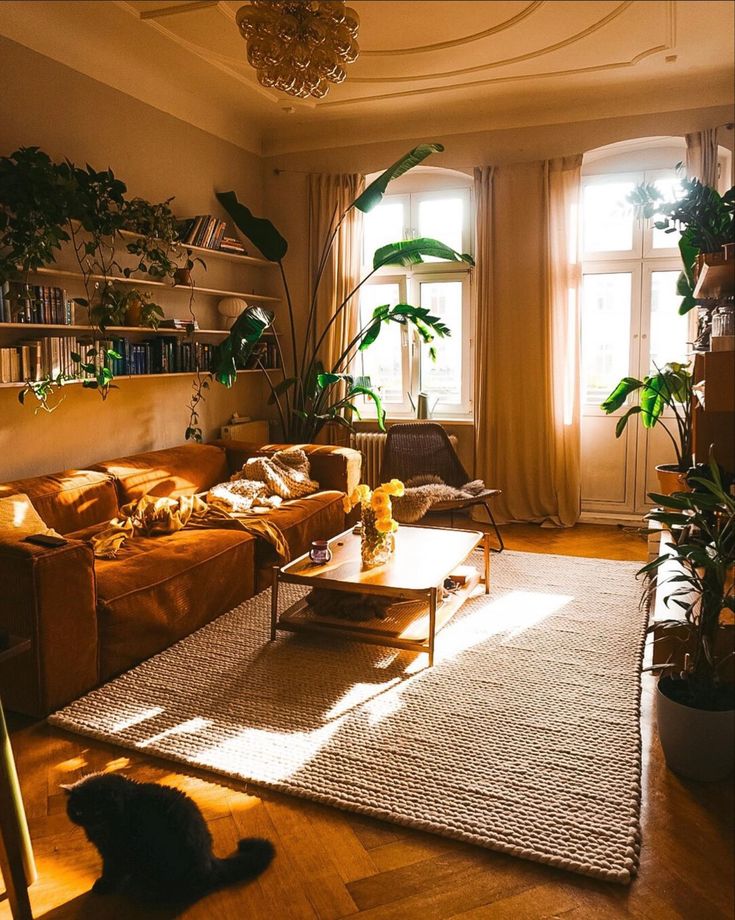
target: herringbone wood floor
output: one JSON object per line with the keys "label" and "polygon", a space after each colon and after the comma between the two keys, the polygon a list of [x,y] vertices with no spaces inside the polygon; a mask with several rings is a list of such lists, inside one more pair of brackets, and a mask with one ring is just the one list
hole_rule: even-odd
{"label": "herringbone wood floor", "polygon": [[[40,875],[31,892],[35,917],[100,920],[172,917],[173,913],[145,909],[117,899],[94,896],[88,892],[99,871],[99,859],[80,831],[69,823],[58,784],[100,769],[123,769],[133,778],[167,782],[185,789],[200,805],[209,822],[218,852],[231,852],[240,836],[260,835],[273,839],[279,852],[273,866],[256,882],[217,893],[175,916],[221,920],[255,918],[274,920],[336,920],[347,917],[362,920],[446,920],[536,920],[540,918],[661,918],[667,920],[731,920],[733,913],[733,797],[731,784],[686,784],[665,769],[652,721],[653,677],[644,677],[643,733],[644,751],[643,847],[640,874],[629,889],[611,886],[426,834],[407,830],[272,793],[243,792],[143,756],[129,757],[118,749],[61,733],[43,725],[14,720],[13,739]],[[646,559],[646,546],[640,537],[613,528],[583,525],[568,531],[542,530],[534,526],[518,525],[504,528],[509,549],[611,558]],[[0,902],[0,920],[10,917],[7,902]]]}

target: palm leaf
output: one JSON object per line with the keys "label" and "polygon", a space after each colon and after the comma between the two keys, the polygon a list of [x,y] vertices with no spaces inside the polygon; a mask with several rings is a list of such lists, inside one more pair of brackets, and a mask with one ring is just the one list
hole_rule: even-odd
{"label": "palm leaf", "polygon": [[216,192],[217,199],[231,217],[238,228],[258,249],[267,260],[273,262],[280,262],[286,255],[288,248],[288,243],[271,222],[267,219],[255,217],[249,209],[238,201],[236,194],[232,191],[226,192]]}
{"label": "palm leaf", "polygon": [[404,174],[432,154],[436,152],[441,152],[445,149],[442,144],[436,143],[418,145],[404,155],[387,169],[366,188],[351,205],[361,211],[367,213],[380,203],[390,182]]}
{"label": "palm leaf", "polygon": [[429,238],[419,238],[411,240],[395,242],[379,248],[373,255],[373,270],[389,265],[396,265],[405,267],[422,263],[425,256],[437,258],[445,261],[462,262],[474,265],[474,259],[467,253],[459,253],[451,247],[437,240]]}

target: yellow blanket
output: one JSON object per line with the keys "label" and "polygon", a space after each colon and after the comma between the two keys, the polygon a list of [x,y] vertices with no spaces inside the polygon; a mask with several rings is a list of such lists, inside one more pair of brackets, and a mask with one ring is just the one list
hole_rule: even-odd
{"label": "yellow blanket", "polygon": [[125,540],[139,536],[153,536],[177,532],[187,526],[207,528],[235,527],[264,538],[272,544],[281,561],[286,562],[290,559],[288,544],[280,528],[263,518],[249,515],[233,515],[209,506],[201,495],[182,496],[178,499],[145,495],[138,500],[122,506],[120,517],[112,519],[108,528],[91,538],[95,557],[108,559],[116,557]]}

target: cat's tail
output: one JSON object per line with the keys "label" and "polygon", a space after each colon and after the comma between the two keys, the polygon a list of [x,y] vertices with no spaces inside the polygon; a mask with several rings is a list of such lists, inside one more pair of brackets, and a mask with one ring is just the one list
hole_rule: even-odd
{"label": "cat's tail", "polygon": [[237,852],[226,858],[215,860],[213,866],[214,884],[218,886],[256,878],[268,867],[275,855],[275,849],[272,843],[266,839],[256,838],[247,838],[239,841]]}

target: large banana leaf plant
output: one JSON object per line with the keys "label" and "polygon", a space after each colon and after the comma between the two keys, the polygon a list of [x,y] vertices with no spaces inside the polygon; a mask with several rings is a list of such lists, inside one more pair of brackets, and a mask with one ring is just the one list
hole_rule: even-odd
{"label": "large banana leaf plant", "polygon": [[[327,423],[352,429],[352,418],[360,418],[358,399],[367,398],[375,404],[379,427],[384,430],[385,414],[377,381],[353,374],[350,369],[356,357],[377,340],[383,328],[391,323],[412,327],[435,359],[434,339],[451,335],[449,328],[427,309],[404,303],[382,305],[376,308],[331,366],[325,366],[321,357],[330,329],[367,281],[384,266],[415,266],[429,257],[474,264],[471,255],[457,251],[435,239],[423,238],[400,241],[381,247],[374,253],[372,267],[341,303],[335,303],[332,314],[319,330],[314,328],[319,287],[340,227],[354,207],[365,214],[381,202],[389,183],[443,148],[439,143],[419,145],[400,158],[371,183],[342,213],[335,212],[325,240],[308,303],[303,306],[299,326],[283,263],[288,249],[287,241],[270,221],[253,215],[233,191],[217,192],[217,198],[241,231],[257,248],[265,259],[278,265],[284,289],[287,308],[291,351],[289,365],[285,363],[279,337],[275,335],[283,376],[276,382],[269,371],[259,362],[270,389],[270,401],[276,408],[284,440],[291,442],[312,441]],[[258,341],[269,328],[275,331],[274,313],[259,308],[249,308],[237,320],[224,341],[215,352],[211,378],[230,387],[236,378],[236,371],[251,356]],[[202,396],[201,383],[195,387],[187,439],[201,439],[196,408]],[[303,347],[297,346],[299,334],[303,339]]]}

